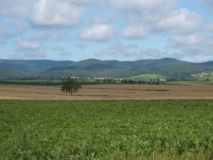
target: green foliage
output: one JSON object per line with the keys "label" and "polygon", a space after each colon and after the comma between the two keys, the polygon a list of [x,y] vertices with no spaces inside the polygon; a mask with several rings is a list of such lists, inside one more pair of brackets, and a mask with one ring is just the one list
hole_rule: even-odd
{"label": "green foliage", "polygon": [[72,94],[77,92],[79,88],[80,90],[81,88],[81,86],[77,80],[72,78],[70,78],[66,79],[66,80],[62,82],[61,90],[62,92],[66,92],[67,94],[67,92],[71,94],[72,96]]}
{"label": "green foliage", "polygon": [[86,59],[88,60],[84,60],[74,63],[75,64],[71,64],[71,67],[73,65],[74,66],[78,66],[82,68],[84,68],[88,66],[98,65],[96,64],[104,65],[104,64],[108,65],[109,64],[105,62],[97,59]]}
{"label": "green foliage", "polygon": [[[139,69],[121,68],[111,68],[113,67],[103,69],[103,65],[99,65],[95,67],[97,68],[89,69],[83,68],[79,69],[65,69],[48,71],[46,70],[43,71],[38,74],[39,75],[45,78],[53,77],[56,78],[60,78],[63,76],[72,76],[89,77],[94,77],[98,76],[107,77],[112,77],[117,78],[128,77],[148,72],[143,69]],[[91,68],[95,66],[90,66],[88,67]]]}
{"label": "green foliage", "polygon": [[0,84],[10,84],[25,85],[46,85],[44,86],[53,85],[60,85],[63,83],[60,81],[53,81],[37,80],[0,80]]}
{"label": "green foliage", "polygon": [[197,79],[200,80],[205,80],[210,79],[208,80],[213,80],[213,72],[201,72],[199,73],[190,75],[192,76],[192,77]]}
{"label": "green foliage", "polygon": [[158,84],[163,83],[164,85],[164,82],[156,81],[148,81],[140,80],[136,81],[138,80],[128,79],[124,79],[120,82],[123,84],[141,84],[146,85],[144,84],[153,85],[160,85]]}
{"label": "green foliage", "polygon": [[42,101],[0,100],[0,159],[80,159],[137,159],[182,160],[200,160],[209,159],[213,150],[213,128],[212,124],[213,118],[213,100],[174,100],[128,101]]}
{"label": "green foliage", "polygon": [[25,75],[24,74],[14,70],[8,68],[3,66],[0,66],[0,79],[16,79],[23,78]]}
{"label": "green foliage", "polygon": [[73,63],[73,61],[62,61],[44,60],[0,60],[0,64],[11,69],[16,70],[25,74],[31,74],[39,71],[40,70],[47,68],[59,66],[65,66],[69,64]]}
{"label": "green foliage", "polygon": [[[80,76],[84,77],[85,76],[89,77],[100,76],[104,77],[125,78],[130,77],[134,79],[139,77],[136,75],[143,75],[145,81],[148,77],[146,76],[165,78],[163,77],[174,78],[189,78],[193,74],[205,71],[213,71],[213,66],[206,66],[203,64],[191,63],[167,58],[163,58],[165,59],[149,60],[129,61],[102,61],[94,59],[90,59],[74,63],[66,67],[47,69],[40,72],[37,74],[43,77],[53,77],[57,78],[63,76]],[[154,78],[149,78],[152,79]]]}
{"label": "green foliage", "polygon": [[179,79],[194,78],[190,75],[205,72],[213,72],[213,65],[212,67],[213,62],[201,63],[193,63],[181,61],[175,59],[167,58],[162,59],[145,60],[131,61],[103,61],[95,59],[89,59],[78,62],[66,61],[61,61],[39,60],[1,60],[0,63],[1,65],[15,70],[20,71],[26,74],[30,77],[39,77],[45,79],[60,79],[63,77],[77,76],[82,77],[94,77],[96,76],[120,78],[124,78],[136,76],[136,78],[141,75],[146,76],[146,74],[154,75],[158,75],[157,77],[161,76],[159,77],[175,78]]}

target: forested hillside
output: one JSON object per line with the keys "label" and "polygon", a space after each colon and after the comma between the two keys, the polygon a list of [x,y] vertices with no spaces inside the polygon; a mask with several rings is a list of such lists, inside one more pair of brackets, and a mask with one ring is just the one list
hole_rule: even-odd
{"label": "forested hillside", "polygon": [[[111,60],[103,61],[96,59],[91,59],[83,60],[78,62],[70,61],[63,61],[41,60],[0,60],[0,65],[3,67],[1,73],[1,78],[10,78],[26,76],[27,77],[38,77],[48,79],[57,79],[63,77],[77,76],[80,77],[111,77],[118,78],[139,77],[144,74],[149,74],[160,75],[157,77],[178,78],[187,78],[194,77],[191,75],[194,75],[205,72],[212,73],[213,71],[213,61],[206,62],[202,63],[194,63],[182,61],[176,59],[168,58],[164,58],[162,59],[143,60],[133,61],[123,61]],[[16,70],[18,72],[7,71],[7,67],[12,70]],[[6,76],[6,72],[11,73]],[[20,76],[16,76],[19,72]]]}

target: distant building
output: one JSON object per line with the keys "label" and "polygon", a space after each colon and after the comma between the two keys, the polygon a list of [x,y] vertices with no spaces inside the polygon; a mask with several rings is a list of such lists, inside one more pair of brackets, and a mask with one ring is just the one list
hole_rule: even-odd
{"label": "distant building", "polygon": [[104,80],[106,78],[102,77],[94,77],[95,80]]}
{"label": "distant building", "polygon": [[165,79],[159,79],[160,82],[165,82],[167,80]]}

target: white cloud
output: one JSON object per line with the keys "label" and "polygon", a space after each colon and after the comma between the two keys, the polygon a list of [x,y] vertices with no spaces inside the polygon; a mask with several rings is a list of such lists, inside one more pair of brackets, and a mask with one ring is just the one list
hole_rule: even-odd
{"label": "white cloud", "polygon": [[172,55],[177,58],[191,57],[200,56],[200,55],[205,56],[213,56],[212,48],[213,44],[213,36],[207,35],[202,35],[192,34],[190,35],[175,35],[171,36],[169,40],[170,40],[168,47],[172,48],[173,50],[173,51]]}
{"label": "white cloud", "polygon": [[52,32],[51,30],[37,30],[30,35],[28,36],[30,37],[26,37],[24,38],[28,40],[26,41],[39,41],[39,42],[43,41],[47,41],[51,39],[50,36],[51,38]]}
{"label": "white cloud", "polygon": [[130,2],[126,0],[118,0],[110,3],[123,11],[125,17],[123,17],[126,26],[122,32],[122,36],[126,38],[136,39],[141,38],[145,38],[149,36],[154,33],[170,32],[174,34],[187,34],[195,32],[202,23],[202,18],[199,14],[195,13],[183,8],[177,9],[177,0],[153,0],[147,1],[143,0],[139,1],[138,0],[134,0]]}
{"label": "white cloud", "polygon": [[98,15],[93,16],[92,21],[96,24],[109,24],[115,16],[113,12],[113,11],[110,10],[110,11],[105,12]]}
{"label": "white cloud", "polygon": [[44,51],[40,51],[28,50],[30,51],[26,51],[22,53],[23,52],[17,52],[13,54],[10,54],[8,57],[8,58],[13,59],[34,59],[32,60],[37,59],[45,59],[47,55],[48,54]]}
{"label": "white cloud", "polygon": [[190,46],[197,45],[199,42],[201,37],[197,36],[199,35],[191,34],[193,35],[174,35],[170,37],[170,46],[176,48],[176,47],[185,46]]}
{"label": "white cloud", "polygon": [[77,44],[73,46],[75,46],[75,47],[80,49],[84,49],[88,46],[80,43]]}
{"label": "white cloud", "polygon": [[113,44],[99,52],[97,52],[96,51],[95,56],[101,57],[105,55],[112,56],[117,56],[128,57],[132,57],[136,56],[138,52],[137,51],[137,47],[139,46],[135,45],[123,45],[122,43],[118,42],[117,42]]}
{"label": "white cloud", "polygon": [[[140,38],[144,38],[148,37],[151,33],[155,33],[170,32],[174,34],[187,34],[195,32],[201,25],[202,23],[202,17],[198,14],[190,11],[186,9],[180,9],[176,10],[172,10],[168,13],[164,14],[159,13],[158,15],[152,17],[152,15],[147,16],[144,20],[143,15],[139,14],[134,14],[129,16],[127,19],[129,19],[129,22],[127,26],[122,33],[123,37],[128,38],[132,38],[136,39]],[[158,12],[157,10],[156,13]]]}
{"label": "white cloud", "polygon": [[0,13],[4,15],[9,16],[16,17],[19,21],[20,19],[25,18],[32,22],[33,24],[37,26],[56,27],[62,27],[60,26],[66,27],[71,26],[79,22],[80,19],[85,10],[85,8],[79,5],[74,4],[72,1],[68,0],[59,0],[61,1],[55,0],[11,0],[3,1],[5,0],[0,0]]}
{"label": "white cloud", "polygon": [[94,25],[94,26],[85,30],[80,33],[79,32],[79,37],[81,40],[92,41],[108,41],[112,38],[113,34],[113,30],[111,26],[107,25]]}
{"label": "white cloud", "polygon": [[57,45],[56,47],[55,45],[52,49],[56,51],[65,51],[65,48],[62,47]]}
{"label": "white cloud", "polygon": [[54,34],[51,36],[51,40],[57,41],[61,41],[67,39],[65,38],[69,35],[69,31],[67,30],[58,30],[51,32]]}
{"label": "white cloud", "polygon": [[58,52],[58,55],[63,56],[73,55],[71,54],[73,53],[69,51],[63,47],[58,45],[57,45],[52,48],[52,49],[57,52]]}
{"label": "white cloud", "polygon": [[208,24],[206,28],[207,31],[212,32],[213,32],[213,22],[209,24]]}
{"label": "white cloud", "polygon": [[132,39],[133,38],[135,39],[140,38],[144,38],[149,34],[149,30],[148,28],[141,25],[137,25],[139,26],[129,26],[124,29],[122,33],[123,37]]}
{"label": "white cloud", "polygon": [[5,42],[11,35],[12,37],[12,35],[9,30],[10,29],[5,28],[1,27],[3,28],[0,28],[0,42]]}
{"label": "white cloud", "polygon": [[201,25],[202,20],[201,16],[196,13],[190,11],[186,9],[180,9],[178,10],[177,10],[170,12],[168,16],[164,17],[157,23],[157,27],[161,30],[171,30],[173,33],[178,34],[182,34],[191,33],[196,30],[199,25]]}
{"label": "white cloud", "polygon": [[67,56],[72,55],[72,52],[68,51],[63,51],[58,54],[62,56]]}
{"label": "white cloud", "polygon": [[[188,2],[179,3],[181,0],[115,0],[59,0],[0,0],[0,41],[3,45],[3,53],[7,54],[7,52],[14,53],[14,57],[21,55],[27,57],[36,57],[38,56],[45,57],[48,48],[43,48],[47,42],[49,47],[61,55],[69,55],[72,53],[58,46],[53,48],[55,41],[60,41],[60,44],[69,43],[72,37],[72,43],[70,47],[78,48],[82,49],[87,47],[88,53],[94,52],[94,48],[93,43],[86,44],[89,41],[99,42],[104,41],[110,42],[111,45],[105,48],[100,45],[107,45],[101,43],[98,48],[103,47],[97,54],[106,56],[119,58],[126,57],[130,58],[131,56],[135,57],[140,56],[145,58],[154,57],[162,57],[167,56],[167,52],[163,52],[163,46],[166,46],[169,51],[172,51],[172,55],[177,58],[180,57],[198,56],[205,55],[212,56],[211,48],[213,44],[212,39],[213,26],[211,14],[208,9],[213,10],[213,0],[200,0],[196,1],[190,0],[191,6],[187,9],[181,8],[182,4],[188,7]],[[116,41],[121,41],[122,38],[126,38],[124,43],[130,43],[129,39],[148,39],[146,43],[142,44],[140,40],[136,42],[143,47],[140,51],[137,47],[129,46],[119,43],[112,43]],[[160,47],[158,48],[143,49],[145,44],[152,45],[151,43]],[[156,45],[150,41],[160,37],[164,37]],[[15,47],[10,45],[15,41]],[[120,34],[116,34],[118,30]]]}
{"label": "white cloud", "polygon": [[48,54],[44,51],[40,51],[31,50],[27,51],[23,53],[24,57],[32,59],[45,59],[47,55]]}
{"label": "white cloud", "polygon": [[23,55],[20,53],[16,53],[18,52],[11,54],[8,55],[9,60],[10,59],[24,59]]}
{"label": "white cloud", "polygon": [[21,51],[32,50],[38,50],[40,48],[40,44],[37,42],[30,41],[24,40],[20,40],[16,43],[16,47],[15,47],[17,51]]}
{"label": "white cloud", "polygon": [[148,0],[150,1],[144,0],[132,0],[131,2],[128,0],[115,0],[117,1],[111,0],[111,5],[115,7],[116,9],[118,8],[123,13],[123,17],[122,17],[126,22],[128,25],[133,24],[148,25],[152,25],[158,21],[163,17],[164,17],[175,8],[177,7],[177,4],[178,0]]}
{"label": "white cloud", "polygon": [[40,29],[42,28],[38,29],[31,33],[31,35],[27,35],[29,36],[24,38],[28,40],[29,41],[37,41],[45,43],[45,42],[50,41],[60,41],[67,40],[69,35],[69,31],[65,29],[61,29],[59,30],[51,28],[52,29]]}
{"label": "white cloud", "polygon": [[121,8],[133,11],[145,11],[150,10],[159,12],[158,11],[160,10],[164,12],[169,10],[175,6],[177,6],[176,5],[178,1],[176,0],[148,0],[150,1],[144,0],[131,0],[131,2],[128,0],[111,0],[110,2],[114,7]]}
{"label": "white cloud", "polygon": [[0,0],[0,12],[5,15],[13,16],[18,17],[28,17],[33,8],[33,4],[37,1],[35,0],[8,0],[4,1],[6,0]]}
{"label": "white cloud", "polygon": [[138,59],[159,59],[164,57],[168,57],[168,56],[167,52],[164,52],[157,48],[141,48],[140,53],[138,57]]}
{"label": "white cloud", "polygon": [[104,0],[68,0],[66,1],[70,1],[75,4],[81,5],[85,5],[92,4],[92,5],[96,4],[100,5],[108,3],[109,2],[107,2]]}
{"label": "white cloud", "polygon": [[35,25],[42,26],[68,26],[76,24],[78,22],[84,11],[84,8],[73,4],[67,1],[63,1],[63,0],[59,2],[55,0],[39,0],[34,6],[34,13],[32,17],[32,21]]}
{"label": "white cloud", "polygon": [[13,31],[17,33],[15,34],[20,34],[24,32],[28,29],[28,25],[26,21],[22,19],[22,20],[14,18],[5,18],[3,21],[4,25],[8,27],[9,28],[13,28]]}

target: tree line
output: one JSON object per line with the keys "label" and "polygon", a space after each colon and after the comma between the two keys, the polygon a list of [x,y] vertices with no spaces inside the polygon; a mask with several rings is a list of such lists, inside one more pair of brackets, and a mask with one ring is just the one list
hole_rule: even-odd
{"label": "tree line", "polygon": [[138,80],[128,79],[124,79],[120,82],[123,84],[142,84],[146,85],[144,84],[153,85],[158,85],[161,83],[158,81],[154,81],[152,80],[148,81],[140,80],[136,81]]}

